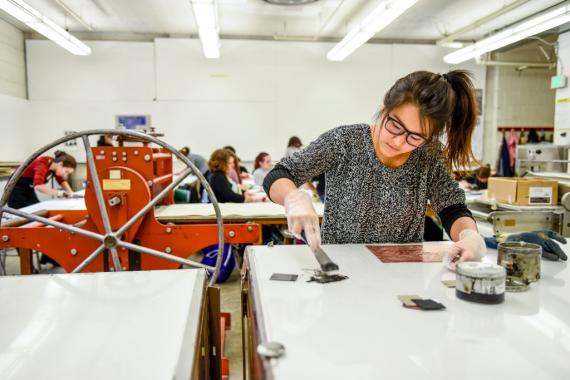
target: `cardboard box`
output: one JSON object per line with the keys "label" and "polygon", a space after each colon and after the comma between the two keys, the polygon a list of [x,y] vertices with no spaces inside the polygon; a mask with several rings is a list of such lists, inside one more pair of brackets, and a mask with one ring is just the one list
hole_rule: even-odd
{"label": "cardboard box", "polygon": [[558,201],[558,182],[555,180],[531,178],[509,177],[490,177],[488,185],[488,199],[491,200],[519,205],[557,205]]}

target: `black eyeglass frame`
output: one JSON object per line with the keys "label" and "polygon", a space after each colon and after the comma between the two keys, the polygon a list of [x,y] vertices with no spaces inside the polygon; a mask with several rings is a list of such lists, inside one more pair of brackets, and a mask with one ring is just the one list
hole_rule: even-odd
{"label": "black eyeglass frame", "polygon": [[[406,143],[414,147],[418,148],[423,146],[428,143],[431,139],[417,133],[409,131],[401,122],[387,114],[384,122],[384,126],[389,133],[395,136],[400,136],[406,133]],[[400,131],[395,131],[391,130],[388,126],[388,122],[397,127],[403,129]],[[410,136],[416,137],[421,140],[419,143],[410,140]]]}

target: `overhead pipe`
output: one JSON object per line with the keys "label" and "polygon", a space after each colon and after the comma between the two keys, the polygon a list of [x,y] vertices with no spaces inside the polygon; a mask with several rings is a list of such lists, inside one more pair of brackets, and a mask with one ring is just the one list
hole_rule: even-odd
{"label": "overhead pipe", "polygon": [[55,3],[67,13],[71,16],[88,30],[91,31],[93,30],[92,26],[87,23],[83,18],[76,13],[66,4],[61,0],[54,0]]}
{"label": "overhead pipe", "polygon": [[510,4],[505,6],[502,8],[481,18],[438,41],[437,40],[437,45],[441,46],[445,46],[453,42],[457,38],[462,35],[475,29],[492,20],[530,1],[531,0],[517,0]]}
{"label": "overhead pipe", "polygon": [[513,67],[536,68],[540,68],[553,69],[556,67],[556,63],[552,62],[548,63],[532,62],[527,62],[505,61],[481,60],[476,63],[485,66],[502,66]]}

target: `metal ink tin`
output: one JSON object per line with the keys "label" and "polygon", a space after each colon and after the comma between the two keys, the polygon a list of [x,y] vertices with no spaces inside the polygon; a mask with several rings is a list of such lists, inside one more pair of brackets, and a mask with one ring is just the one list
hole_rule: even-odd
{"label": "metal ink tin", "polygon": [[504,267],[495,264],[476,262],[463,262],[457,265],[456,274],[456,294],[458,298],[468,301],[481,303],[492,304],[502,303],[504,299],[506,275],[506,271]]}
{"label": "metal ink tin", "polygon": [[540,278],[542,249],[540,245],[524,242],[505,242],[498,245],[497,263],[506,269],[507,278],[506,279],[506,290],[510,292],[517,292],[526,291],[530,283],[538,281]]}

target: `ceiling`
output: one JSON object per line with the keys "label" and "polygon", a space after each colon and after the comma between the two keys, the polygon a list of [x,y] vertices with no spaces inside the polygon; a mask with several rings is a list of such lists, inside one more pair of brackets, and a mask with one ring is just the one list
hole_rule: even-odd
{"label": "ceiling", "polygon": [[[341,39],[354,23],[360,20],[364,12],[380,0],[320,0],[309,5],[291,6],[270,5],[262,0],[217,0],[221,38],[330,39]],[[195,35],[197,31],[190,0],[24,0],[29,4],[80,38],[95,39],[103,34],[121,34],[126,36],[139,34],[169,36],[182,36]],[[417,4],[385,29],[378,33],[374,38],[417,41],[422,40],[435,41],[513,2],[515,0],[420,0]],[[491,32],[562,2],[558,0],[528,0],[527,2],[508,13],[461,36],[461,40],[476,40]],[[27,27],[0,11],[0,16],[25,31],[30,31]],[[87,27],[65,12],[62,3],[82,18]]]}

